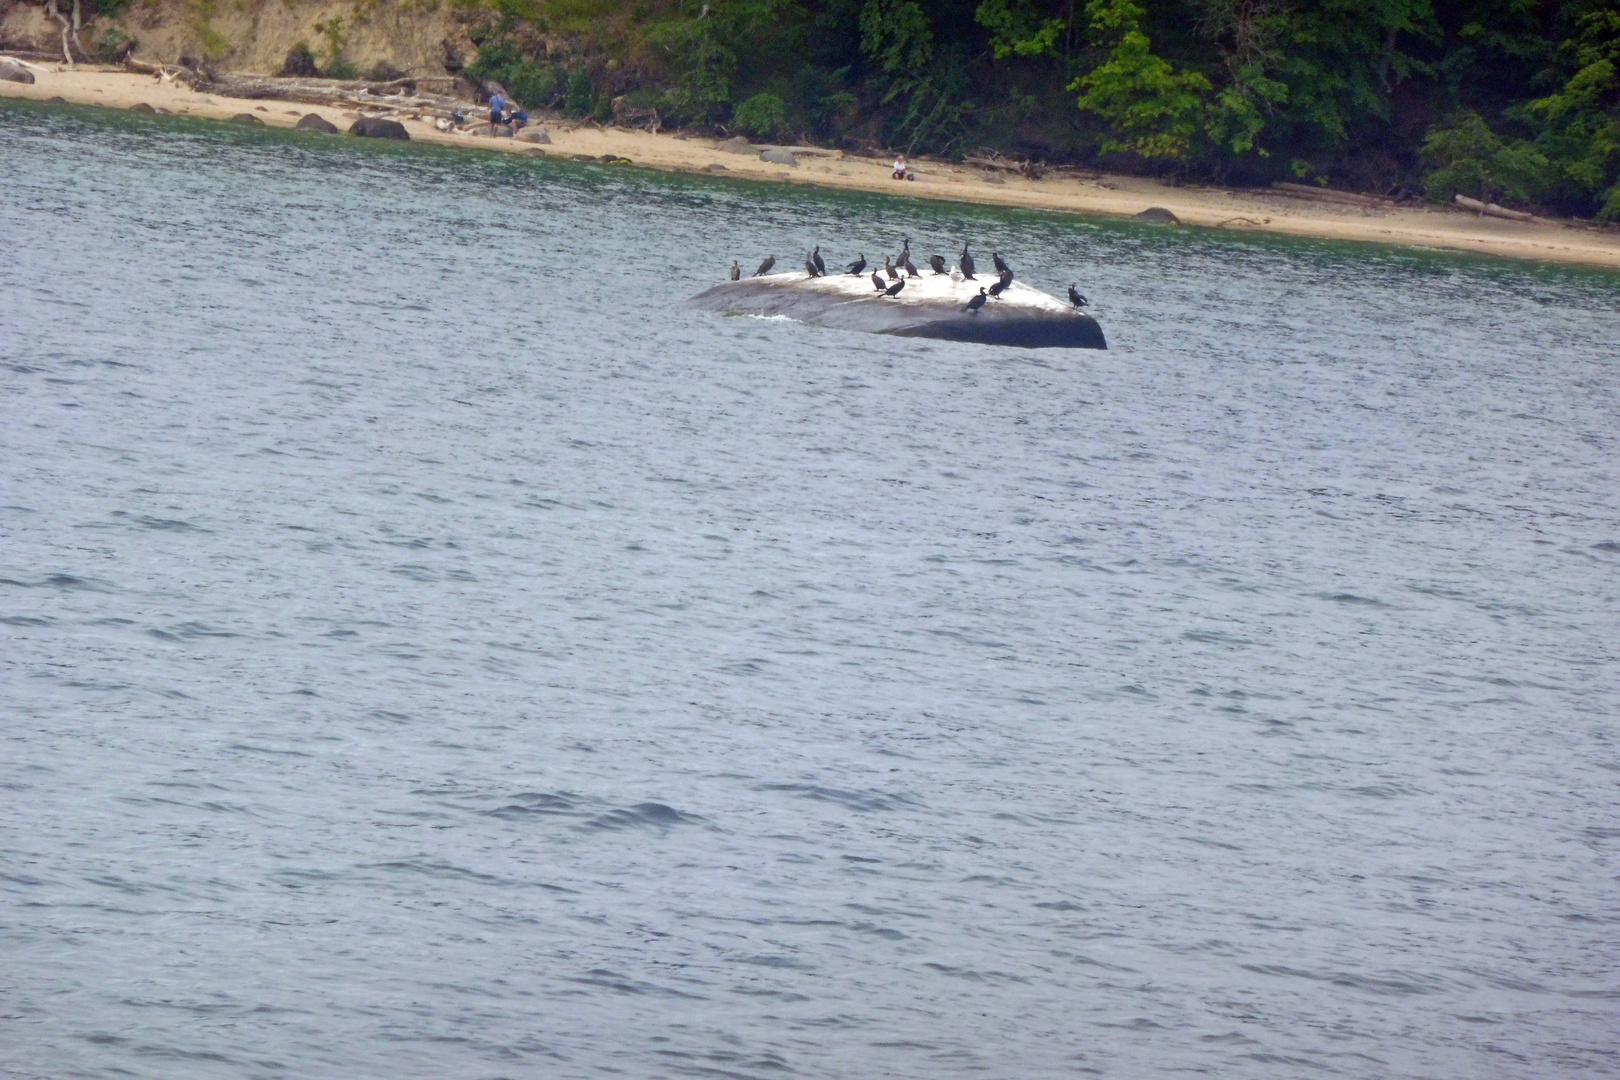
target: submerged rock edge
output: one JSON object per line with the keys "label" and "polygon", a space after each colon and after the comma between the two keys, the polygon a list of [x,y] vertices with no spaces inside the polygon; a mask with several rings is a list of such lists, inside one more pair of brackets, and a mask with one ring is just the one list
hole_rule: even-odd
{"label": "submerged rock edge", "polygon": [[687,302],[690,307],[722,314],[787,317],[810,325],[903,337],[924,338],[1013,347],[1107,349],[1104,333],[1094,318],[1026,285],[986,304],[976,313],[961,310],[976,290],[941,279],[937,285],[924,277],[907,283],[913,294],[894,300],[877,294],[865,278],[842,276],[814,279],[795,273],[724,282],[694,296]]}

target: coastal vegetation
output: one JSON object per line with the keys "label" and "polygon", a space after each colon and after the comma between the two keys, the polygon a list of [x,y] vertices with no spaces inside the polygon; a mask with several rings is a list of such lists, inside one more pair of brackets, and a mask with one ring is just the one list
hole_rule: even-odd
{"label": "coastal vegetation", "polygon": [[1620,221],[1620,0],[775,0],[238,0],[230,9],[209,0],[41,0],[0,0],[0,11],[27,5],[61,23],[64,50],[84,17],[91,56],[116,62],[156,29],[153,12],[167,6],[183,13],[191,52],[224,66],[244,61],[229,38],[228,26],[302,19],[298,37],[280,42],[274,60],[288,75],[455,74],[498,83],[527,107],[608,121],[617,101],[638,115],[656,109],[663,123],[767,140],[946,155],[1011,157],[1229,184],[1290,182],[1445,201],[1456,195],[1568,216]]}
{"label": "coastal vegetation", "polygon": [[958,156],[984,149],[1051,161],[1088,162],[1114,169],[1238,183],[1283,180],[1443,198],[1455,194],[1606,219],[1620,215],[1620,0],[931,0],[455,0],[482,18],[473,33],[480,50],[468,73],[502,81],[521,101],[605,117],[608,98],[624,94],[634,106],[659,109],[667,122]]}

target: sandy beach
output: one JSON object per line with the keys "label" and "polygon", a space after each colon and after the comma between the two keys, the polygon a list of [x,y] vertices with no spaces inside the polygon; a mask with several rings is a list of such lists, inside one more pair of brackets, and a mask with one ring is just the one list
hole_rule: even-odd
{"label": "sandy beach", "polygon": [[[890,195],[1129,218],[1150,207],[1168,208],[1186,225],[1310,237],[1461,250],[1490,255],[1620,270],[1620,232],[1583,226],[1511,221],[1444,208],[1378,207],[1326,203],[1260,190],[1172,186],[1148,179],[1091,173],[1044,176],[1041,180],[933,159],[914,160],[915,182],[893,181],[888,160],[830,151],[801,154],[795,166],[766,163],[757,154],[730,152],[713,139],[540,120],[551,144],[537,145],[475,132],[440,132],[431,121],[399,117],[413,140],[505,152],[564,157],[616,155],[646,168],[876,192]],[[305,113],[317,113],[344,130],[362,114],[352,109],[277,101],[250,101],[197,92],[182,84],[119,69],[30,63],[34,84],[0,81],[0,95],[126,109],[144,104],[179,115],[222,121],[247,112],[271,126],[292,127]]]}

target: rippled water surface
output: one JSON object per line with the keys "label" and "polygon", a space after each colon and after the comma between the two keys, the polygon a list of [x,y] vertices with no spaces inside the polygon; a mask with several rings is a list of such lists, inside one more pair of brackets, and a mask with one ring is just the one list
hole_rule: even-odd
{"label": "rippled water surface", "polygon": [[[1614,277],[1442,255],[1216,235],[134,117],[0,106],[0,1074],[28,1077],[555,1078],[1540,1077],[1620,1076],[1620,673],[1619,288]],[[1111,338],[1108,353],[1034,352],[896,340],[682,310],[733,258],[894,252],[904,234],[926,255],[969,238],[1051,292],[1079,280]]]}

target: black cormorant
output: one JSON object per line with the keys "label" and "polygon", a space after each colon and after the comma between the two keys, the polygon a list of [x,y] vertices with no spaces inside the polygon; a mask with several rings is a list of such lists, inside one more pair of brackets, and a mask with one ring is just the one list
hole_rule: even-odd
{"label": "black cormorant", "polygon": [[999,254],[993,252],[992,256],[994,265],[999,274],[1010,274],[1011,272],[1007,264]]}
{"label": "black cormorant", "polygon": [[740,268],[738,263],[735,259],[731,265],[730,274],[730,280],[735,281],[740,280]]}
{"label": "black cormorant", "polygon": [[1082,308],[1086,306],[1088,302],[1087,298],[1076,291],[1076,283],[1071,283],[1068,290],[1068,297],[1072,305],[1076,308]]}
{"label": "black cormorant", "polygon": [[973,297],[968,303],[966,307],[962,309],[965,312],[976,312],[985,304],[987,297],[986,290],[981,288],[977,296]]}
{"label": "black cormorant", "polygon": [[896,297],[905,286],[906,283],[904,279],[900,279],[886,289],[884,294],[888,297],[892,298]]}
{"label": "black cormorant", "polygon": [[920,276],[916,268],[909,259],[909,252],[902,264],[908,277],[916,278]]}
{"label": "black cormorant", "polygon": [[900,276],[889,257],[886,254],[884,272],[891,280],[898,280]]}
{"label": "black cormorant", "polygon": [[942,255],[935,254],[929,257],[929,263],[935,274],[948,276],[945,260]]}
{"label": "black cormorant", "polygon": [[848,265],[848,273],[852,276],[859,276],[864,270],[867,264],[863,253],[862,252],[857,260]]}
{"label": "black cormorant", "polygon": [[960,260],[959,265],[965,280],[975,280],[974,275],[974,270],[975,266],[974,261],[968,250],[968,245],[964,241],[964,247],[960,256]]}
{"label": "black cormorant", "polygon": [[1013,280],[1013,275],[1011,271],[1007,270],[1002,273],[998,281],[988,289],[988,295],[999,298],[1000,294],[1010,286]]}
{"label": "black cormorant", "polygon": [[826,272],[825,263],[819,253],[819,246],[818,244],[812,253],[811,258],[816,268],[816,276],[824,276]]}
{"label": "black cormorant", "polygon": [[768,273],[774,265],[776,260],[776,256],[772,255],[764,260],[760,265],[753,276],[762,276]]}
{"label": "black cormorant", "polygon": [[813,278],[818,276],[817,269],[812,254],[807,253],[804,264],[808,277]]}
{"label": "black cormorant", "polygon": [[871,279],[877,291],[882,292],[886,291],[886,285],[882,277],[878,271],[874,270],[871,276]]}

